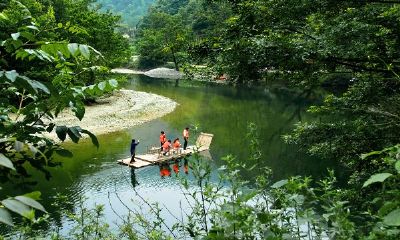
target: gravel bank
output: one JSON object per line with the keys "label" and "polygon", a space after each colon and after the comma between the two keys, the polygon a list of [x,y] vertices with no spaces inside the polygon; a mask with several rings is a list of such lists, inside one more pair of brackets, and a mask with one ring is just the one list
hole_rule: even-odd
{"label": "gravel bank", "polygon": [[114,68],[116,69],[112,69],[111,72],[113,73],[128,74],[144,74],[144,72],[142,71],[135,70],[124,68]]}
{"label": "gravel bank", "polygon": [[117,69],[113,69],[110,71],[114,73],[127,74],[143,74],[150,77],[157,78],[177,79],[179,79],[183,78],[184,74],[174,69],[166,68],[158,68],[150,70],[145,72],[134,70],[123,68],[115,68]]}
{"label": "gravel bank", "polygon": [[160,78],[177,79],[181,79],[184,75],[184,74],[174,69],[164,68],[157,68],[148,71],[144,73],[144,75],[155,78]]}
{"label": "gravel bank", "polygon": [[[122,130],[163,116],[173,111],[177,105],[177,103],[168,98],[154,94],[129,90],[124,90],[122,89],[115,92],[112,96],[97,100],[98,104],[91,106],[87,106],[84,118],[80,122],[70,110],[60,113],[54,122],[56,125],[79,126],[84,129],[86,129],[97,135],[99,135]],[[48,136],[55,140],[58,139],[54,131]]]}

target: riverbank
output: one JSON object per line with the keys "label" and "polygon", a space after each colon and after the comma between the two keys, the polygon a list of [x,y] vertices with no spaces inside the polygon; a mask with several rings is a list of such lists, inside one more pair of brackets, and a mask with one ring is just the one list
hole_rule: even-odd
{"label": "riverbank", "polygon": [[[174,69],[167,68],[161,67],[162,68],[157,68],[146,71],[135,70],[126,68],[116,68],[111,70],[111,72],[121,74],[134,74],[145,75],[154,78],[175,79],[182,79],[184,78],[184,74]],[[190,80],[194,80],[197,82],[216,84],[220,85],[224,85],[229,84],[229,83],[224,75],[223,78],[220,78],[216,79],[211,77],[203,76],[200,74],[195,74]]]}
{"label": "riverbank", "polygon": [[[111,96],[98,99],[94,105],[86,106],[84,118],[80,122],[70,110],[62,112],[53,122],[57,125],[78,126],[91,132],[97,135],[105,134],[123,130],[163,116],[173,111],[177,105],[177,103],[168,98],[154,94],[130,90],[120,89],[122,90],[115,91]],[[55,140],[58,140],[56,133],[54,131],[47,136]]]}
{"label": "riverbank", "polygon": [[113,69],[110,71],[114,73],[125,74],[141,74],[154,78],[160,78],[175,79],[179,79],[183,78],[184,74],[174,69],[167,68],[161,67],[162,68],[158,68],[152,69],[148,71],[143,71],[135,70],[124,68],[119,68]]}

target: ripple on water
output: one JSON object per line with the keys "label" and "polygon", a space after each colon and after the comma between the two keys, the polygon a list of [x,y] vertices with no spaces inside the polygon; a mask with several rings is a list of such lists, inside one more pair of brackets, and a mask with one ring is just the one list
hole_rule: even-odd
{"label": "ripple on water", "polygon": [[[180,190],[180,182],[173,171],[170,177],[161,178],[158,166],[152,166],[140,169],[132,169],[122,165],[118,165],[112,162],[101,163],[100,167],[94,172],[89,174],[81,175],[79,181],[76,181],[70,188],[70,199],[77,203],[81,197],[81,196],[101,198],[107,197],[108,193],[128,192],[133,196],[137,193],[144,195],[161,191],[175,192]],[[181,169],[181,173],[183,173],[183,169]],[[135,192],[133,188],[133,187],[135,187]]]}

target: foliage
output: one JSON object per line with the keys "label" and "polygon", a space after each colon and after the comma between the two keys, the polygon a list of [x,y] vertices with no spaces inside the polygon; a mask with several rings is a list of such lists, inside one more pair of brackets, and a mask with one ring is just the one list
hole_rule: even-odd
{"label": "foliage", "polygon": [[[220,168],[218,181],[212,180],[210,163],[197,154],[190,160],[190,167],[195,179],[195,186],[190,186],[187,178],[181,177],[182,191],[191,208],[183,210],[180,216],[172,215],[176,221],[173,225],[167,225],[160,213],[168,210],[166,206],[162,208],[156,203],[151,203],[142,197],[133,189],[141,199],[140,210],[124,204],[129,214],[123,220],[118,232],[112,231],[103,222],[101,205],[91,210],[80,204],[75,212],[70,212],[66,215],[75,224],[68,236],[96,239],[101,238],[116,239],[116,235],[130,239],[200,239],[304,239],[397,239],[400,235],[399,209],[400,203],[398,184],[400,179],[400,145],[362,155],[364,160],[376,156],[386,163],[385,167],[378,171],[365,181],[364,186],[348,190],[339,187],[333,171],[329,170],[327,176],[316,182],[310,177],[295,176],[275,182],[271,181],[271,169],[265,169],[258,174],[256,182],[249,182],[241,177],[242,163],[233,156],[229,155],[224,158],[226,165]],[[368,200],[361,207],[351,204],[352,195],[361,195]],[[250,134],[255,125],[250,125],[249,137],[256,142],[256,138]],[[55,231],[56,239],[68,238]],[[149,211],[144,216],[143,206],[149,207]],[[374,193],[364,190],[367,188],[374,188]],[[39,233],[25,236],[42,236]],[[386,179],[379,178],[386,173]]]}
{"label": "foliage", "polygon": [[149,13],[144,17],[142,22],[139,26],[136,45],[140,56],[141,63],[138,67],[153,67],[169,61],[174,61],[176,69],[183,66],[186,70],[188,64],[193,63],[201,63],[206,55],[211,58],[212,52],[207,50],[205,46],[214,42],[214,39],[219,39],[218,33],[222,24],[227,16],[225,4],[208,3],[200,0],[193,0],[189,1],[185,0],[169,0],[163,1],[159,0],[154,6],[150,8]]}
{"label": "foliage", "polygon": [[71,42],[77,42],[89,45],[102,53],[103,57],[98,59],[98,61],[92,61],[92,65],[104,65],[110,67],[118,67],[128,61],[131,55],[128,39],[124,38],[121,33],[117,32],[116,29],[120,23],[120,17],[109,12],[101,13],[95,8],[91,7],[92,0],[81,0],[77,1],[69,0],[64,0],[60,1],[50,1],[48,7],[49,9],[54,8],[54,14],[55,22],[50,23],[52,26],[59,29],[56,40],[59,40]]}
{"label": "foliage", "polygon": [[[53,7],[43,5],[37,1],[10,1],[1,6],[0,21],[0,86],[0,178],[2,182],[17,178],[25,179],[30,176],[27,169],[29,165],[45,174],[46,178],[50,179],[50,173],[46,168],[60,165],[53,161],[52,155],[56,153],[63,156],[73,156],[70,152],[62,147],[53,140],[49,139],[46,134],[55,131],[60,140],[64,141],[67,136],[76,144],[84,133],[91,138],[93,143],[98,147],[97,138],[90,132],[77,126],[56,126],[52,121],[64,108],[70,108],[78,119],[83,119],[85,112],[84,103],[88,97],[92,98],[111,91],[116,88],[119,83],[115,80],[97,81],[90,85],[91,80],[84,77],[86,73],[92,74],[96,71],[106,67],[98,66],[90,66],[91,62],[99,62],[104,56],[94,48],[86,44],[71,43],[63,37],[68,32],[74,31],[74,24],[68,23],[64,29],[62,22],[57,24]],[[17,213],[32,220],[33,216],[30,207],[44,211],[43,207],[37,202],[38,194],[29,194],[6,199],[1,202],[2,222],[12,225],[7,209]],[[81,29],[80,33],[86,32]]]}
{"label": "foliage", "polygon": [[179,16],[172,16],[166,13],[153,10],[152,9],[141,25],[142,30],[138,32],[138,41],[136,45],[137,51],[140,55],[139,63],[139,67],[152,67],[170,60],[174,62],[175,69],[179,71],[179,63],[180,59],[179,56],[184,48],[184,43],[187,37],[187,32],[184,26],[178,23]]}
{"label": "foliage", "polygon": [[[34,208],[43,212],[47,212],[44,208],[37,200],[40,200],[40,192],[34,192],[26,194],[20,196],[12,197],[5,199],[0,202],[0,224],[6,224],[12,226],[14,226],[13,220],[11,216],[10,211],[16,213],[25,218],[30,220],[32,222],[36,221],[35,220]],[[0,164],[4,166],[3,164],[4,158]],[[12,164],[9,161],[8,164]]]}

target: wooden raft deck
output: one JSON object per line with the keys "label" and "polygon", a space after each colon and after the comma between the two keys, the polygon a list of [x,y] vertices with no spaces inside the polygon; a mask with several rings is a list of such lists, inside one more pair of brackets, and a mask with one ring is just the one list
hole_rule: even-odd
{"label": "wooden raft deck", "polygon": [[130,167],[139,168],[160,163],[176,159],[179,159],[190,155],[194,153],[195,149],[199,152],[208,151],[214,134],[201,133],[197,140],[195,145],[188,146],[186,150],[181,149],[178,153],[172,153],[166,156],[159,153],[159,147],[154,147],[150,149],[148,153],[144,154],[140,154],[135,156],[135,162],[130,163],[131,158],[130,157],[122,159],[116,161],[120,164],[126,165]]}

